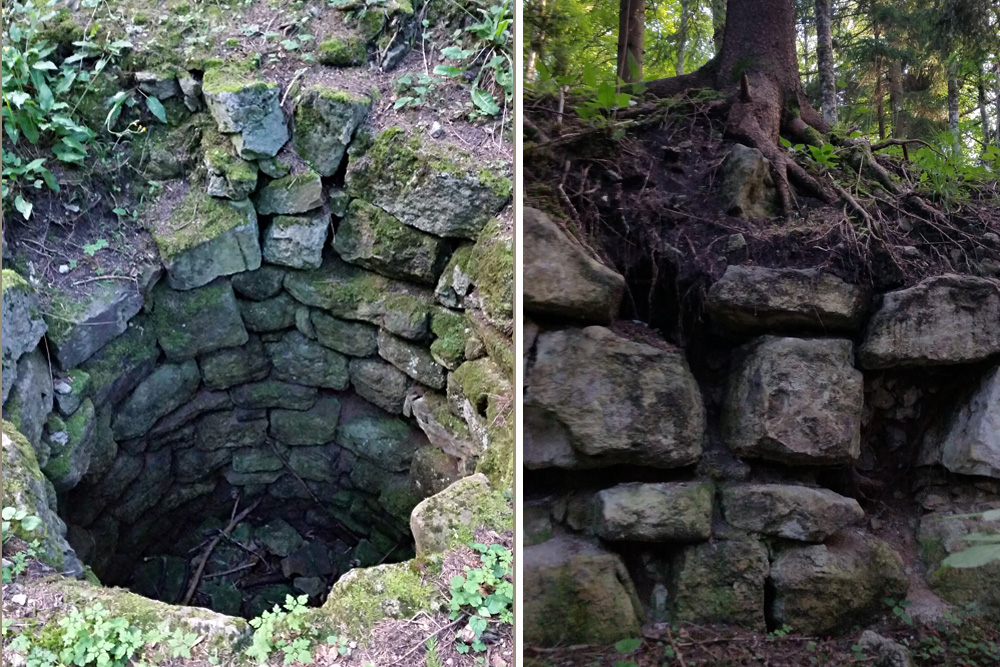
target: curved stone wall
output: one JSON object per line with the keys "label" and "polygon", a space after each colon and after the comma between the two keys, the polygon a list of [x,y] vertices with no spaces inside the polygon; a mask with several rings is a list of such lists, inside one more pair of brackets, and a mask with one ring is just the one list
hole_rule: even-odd
{"label": "curved stone wall", "polygon": [[294,100],[291,132],[272,87],[228,65],[204,73],[203,96],[208,109],[168,132],[163,142],[197,146],[182,179],[164,181],[161,195],[144,217],[152,239],[148,264],[131,275],[56,285],[31,285],[14,272],[4,271],[4,418],[22,433],[45,477],[36,490],[67,524],[66,539],[52,535],[50,559],[74,575],[87,563],[100,578],[172,602],[180,601],[191,558],[238,513],[252,505],[255,509],[212,555],[216,572],[246,562],[249,552],[276,574],[253,581],[255,593],[212,589],[199,589],[195,600],[231,614],[254,614],[295,589],[321,600],[335,579],[354,567],[404,560],[414,554],[409,515],[419,502],[480,469],[501,489],[512,480],[511,392],[512,238],[495,217],[510,203],[511,180],[445,143],[430,144],[396,127],[375,133],[364,126],[371,100],[317,85],[306,87]]}

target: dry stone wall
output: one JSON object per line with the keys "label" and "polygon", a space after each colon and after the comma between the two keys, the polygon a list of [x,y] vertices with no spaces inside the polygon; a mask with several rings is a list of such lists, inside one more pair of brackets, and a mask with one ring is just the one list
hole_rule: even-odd
{"label": "dry stone wall", "polygon": [[[205,73],[199,87],[184,86],[186,104],[205,111],[172,132],[200,147],[191,175],[164,183],[163,194],[146,218],[158,255],[130,281],[97,280],[78,290],[30,284],[14,272],[4,271],[3,388],[6,456],[31,457],[43,474],[27,486],[32,507],[51,516],[50,562],[77,576],[87,564],[104,582],[129,585],[173,603],[180,599],[186,550],[200,545],[206,530],[219,530],[236,510],[260,502],[244,536],[281,560],[282,584],[319,597],[349,568],[403,560],[414,553],[411,512],[420,502],[479,470],[484,487],[508,488],[512,480],[512,236],[496,218],[512,199],[510,175],[478,163],[455,148],[393,127],[376,133],[365,126],[371,100],[317,85],[305,88],[294,100],[290,130],[273,85],[238,67],[222,65]],[[209,603],[227,613],[240,613],[240,598],[213,590]],[[178,85],[162,77],[145,85]],[[282,601],[285,589],[269,594]]]}
{"label": "dry stone wall", "polygon": [[[940,520],[948,516],[1000,507],[1000,310],[1000,282],[969,276],[939,276],[888,294],[874,294],[821,271],[732,266],[707,292],[705,325],[685,350],[640,325],[614,321],[626,282],[598,262],[543,212],[525,211],[526,332],[524,364],[525,430],[525,626],[528,644],[602,643],[637,635],[644,619],[733,624],[760,631],[788,626],[801,633],[822,635],[846,630],[888,611],[883,598],[904,599],[910,590],[928,590],[947,604],[975,603],[981,614],[1000,615],[998,565],[966,569],[942,568],[942,559],[971,545],[970,532],[999,530],[974,518]],[[911,614],[933,612],[916,604]]]}

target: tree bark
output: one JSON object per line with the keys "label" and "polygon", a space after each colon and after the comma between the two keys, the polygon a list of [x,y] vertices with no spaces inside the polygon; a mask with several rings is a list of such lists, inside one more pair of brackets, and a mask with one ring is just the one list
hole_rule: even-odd
{"label": "tree bark", "polygon": [[730,93],[725,133],[728,138],[759,149],[769,161],[785,214],[790,215],[793,209],[789,177],[802,189],[826,201],[835,201],[833,196],[779,147],[779,137],[784,134],[798,142],[821,145],[829,126],[804,93],[800,79],[796,46],[797,32],[794,0],[728,0],[722,50],[716,57],[703,67],[690,74],[649,82],[647,92],[666,98],[692,88],[709,87]]}
{"label": "tree bark", "polygon": [[983,145],[984,148],[990,145],[992,135],[990,129],[990,120],[988,108],[984,67],[980,64],[978,72],[978,102],[982,127]]}
{"label": "tree bark", "polygon": [[623,81],[631,83],[642,80],[642,71],[644,50],[645,12],[645,0],[620,0],[620,14],[617,58],[617,74]]}
{"label": "tree bark", "polygon": [[688,27],[690,11],[690,0],[681,0],[681,9],[679,29],[677,33],[677,50],[676,75],[684,75],[686,50],[688,38]]}
{"label": "tree bark", "polygon": [[836,92],[836,79],[834,66],[831,19],[831,0],[815,0],[815,16],[817,36],[817,56],[821,94],[821,106],[823,118],[830,124],[837,122]]}
{"label": "tree bark", "polygon": [[901,122],[901,113],[903,109],[903,98],[902,65],[898,59],[894,59],[889,62],[888,72],[889,92],[890,120],[892,125],[891,136],[897,138],[902,137],[904,133],[904,129]]}
{"label": "tree bark", "polygon": [[947,66],[947,101],[949,120],[949,130],[952,135],[954,144],[957,148],[960,144],[959,129],[959,92],[960,88],[957,71],[957,63],[950,61]]}
{"label": "tree bark", "polygon": [[711,0],[711,7],[713,26],[713,40],[716,53],[720,53],[722,49],[724,31],[726,20],[726,0]]}

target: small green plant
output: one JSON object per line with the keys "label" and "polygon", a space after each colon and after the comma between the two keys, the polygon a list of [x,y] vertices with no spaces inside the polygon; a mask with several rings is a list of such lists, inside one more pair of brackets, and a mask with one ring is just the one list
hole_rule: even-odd
{"label": "small green plant", "polygon": [[474,69],[476,73],[471,86],[470,101],[467,106],[471,107],[470,116],[494,117],[513,101],[514,81],[511,47],[513,40],[513,4],[508,0],[504,0],[503,4],[494,4],[487,8],[478,7],[479,15],[464,31],[459,30],[452,36],[456,43],[441,50],[441,54],[453,63],[437,65],[433,71],[436,75],[459,79]]}
{"label": "small green plant", "polygon": [[[622,656],[627,656],[638,650],[642,643],[641,639],[635,638],[627,638],[619,641],[615,644],[615,652]],[[637,663],[633,660],[619,660],[615,662],[615,667],[637,667]]]}
{"label": "small green plant", "polygon": [[437,649],[437,638],[433,637],[428,638],[425,644],[426,653],[425,654],[425,667],[444,667]]}
{"label": "small green plant", "polygon": [[92,257],[100,250],[108,247],[108,241],[102,237],[92,243],[84,244],[83,249],[84,253]]}
{"label": "small green plant", "polygon": [[464,614],[469,614],[468,626],[474,634],[472,645],[459,641],[454,645],[459,653],[467,653],[470,649],[483,652],[486,647],[481,637],[491,620],[512,625],[513,585],[511,580],[513,557],[510,551],[502,545],[496,544],[489,546],[474,542],[470,547],[479,552],[482,567],[474,569],[465,566],[465,575],[456,575],[450,582],[451,596],[450,607],[452,620],[456,620]]}
{"label": "small green plant", "polygon": [[60,188],[57,180],[46,165],[50,156],[67,165],[82,165],[88,155],[89,146],[97,136],[96,132],[82,123],[77,109],[109,64],[133,44],[125,40],[98,42],[94,40],[97,28],[96,23],[84,38],[73,42],[74,53],[60,60],[56,55],[57,45],[44,40],[44,25],[57,17],[56,1],[42,2],[12,2],[4,6],[5,28],[2,63],[2,124],[10,145],[2,151],[2,199],[4,206],[12,205],[25,220],[30,219],[33,209],[30,193],[46,187],[57,192]]}
{"label": "small green plant", "polygon": [[[41,525],[41,521],[37,516],[29,515],[25,509],[8,506],[2,509],[2,541],[5,545],[13,534],[14,524],[18,524],[22,533],[32,533]],[[11,565],[2,567],[2,583],[10,583],[17,576],[26,571],[28,558],[37,557],[40,549],[40,544],[38,540],[32,540],[28,545],[27,550],[13,554],[10,559]]]}
{"label": "small green plant", "polygon": [[793,632],[793,628],[787,624],[783,624],[781,627],[777,628],[772,631],[768,633],[768,637],[772,639],[779,639],[785,637]]}
{"label": "small green plant", "polygon": [[912,603],[908,601],[898,601],[893,598],[887,597],[882,600],[888,606],[889,606],[894,616],[907,625],[912,627],[914,624],[914,620],[906,610]]}
{"label": "small green plant", "polygon": [[407,107],[417,107],[422,106],[433,92],[438,81],[432,77],[422,73],[408,73],[396,79],[394,86],[397,97],[393,109],[399,109]]}
{"label": "small green plant", "polygon": [[316,639],[316,631],[308,625],[306,618],[308,596],[304,595],[297,597],[287,595],[284,606],[275,605],[271,611],[266,611],[260,616],[249,621],[254,630],[251,646],[246,651],[248,657],[262,665],[267,663],[272,653],[279,650],[283,653],[285,666],[294,662],[309,664],[313,662],[312,646]]}

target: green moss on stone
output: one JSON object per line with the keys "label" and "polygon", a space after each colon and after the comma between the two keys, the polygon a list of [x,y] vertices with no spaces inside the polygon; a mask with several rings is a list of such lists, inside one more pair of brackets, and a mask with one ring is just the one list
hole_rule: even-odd
{"label": "green moss on stone", "polygon": [[425,581],[411,560],[400,563],[353,570],[335,584],[322,608],[317,612],[314,619],[319,625],[339,629],[350,637],[362,637],[378,622],[386,618],[411,618],[420,611],[434,611],[442,601],[436,588]]}
{"label": "green moss on stone", "polygon": [[514,267],[512,238],[501,229],[499,220],[494,218],[487,223],[481,232],[473,249],[468,268],[470,274],[480,294],[484,311],[495,322],[506,324],[513,318],[513,279]]}
{"label": "green moss on stone", "polygon": [[207,94],[234,93],[249,89],[263,91],[277,86],[279,84],[265,82],[258,79],[256,73],[258,63],[256,59],[252,58],[242,62],[234,61],[227,61],[223,64],[208,69],[203,78],[203,92]]}
{"label": "green moss on stone", "polygon": [[192,188],[181,203],[173,211],[169,221],[160,229],[153,233],[162,257],[169,259],[248,221],[247,214],[228,201],[211,197],[198,188]]}
{"label": "green moss on stone", "polygon": [[16,271],[9,269],[2,269],[2,288],[5,293],[9,290],[31,291],[31,287],[29,283],[19,275]]}
{"label": "green moss on stone", "polygon": [[431,330],[436,338],[431,345],[431,351],[433,356],[443,362],[446,367],[453,370],[464,360],[466,341],[472,333],[463,315],[443,308],[438,308],[432,313],[431,324]]}
{"label": "green moss on stone", "polygon": [[317,49],[318,59],[320,63],[325,65],[342,67],[363,64],[366,58],[366,49],[365,40],[354,36],[343,39],[333,38],[320,42]]}

